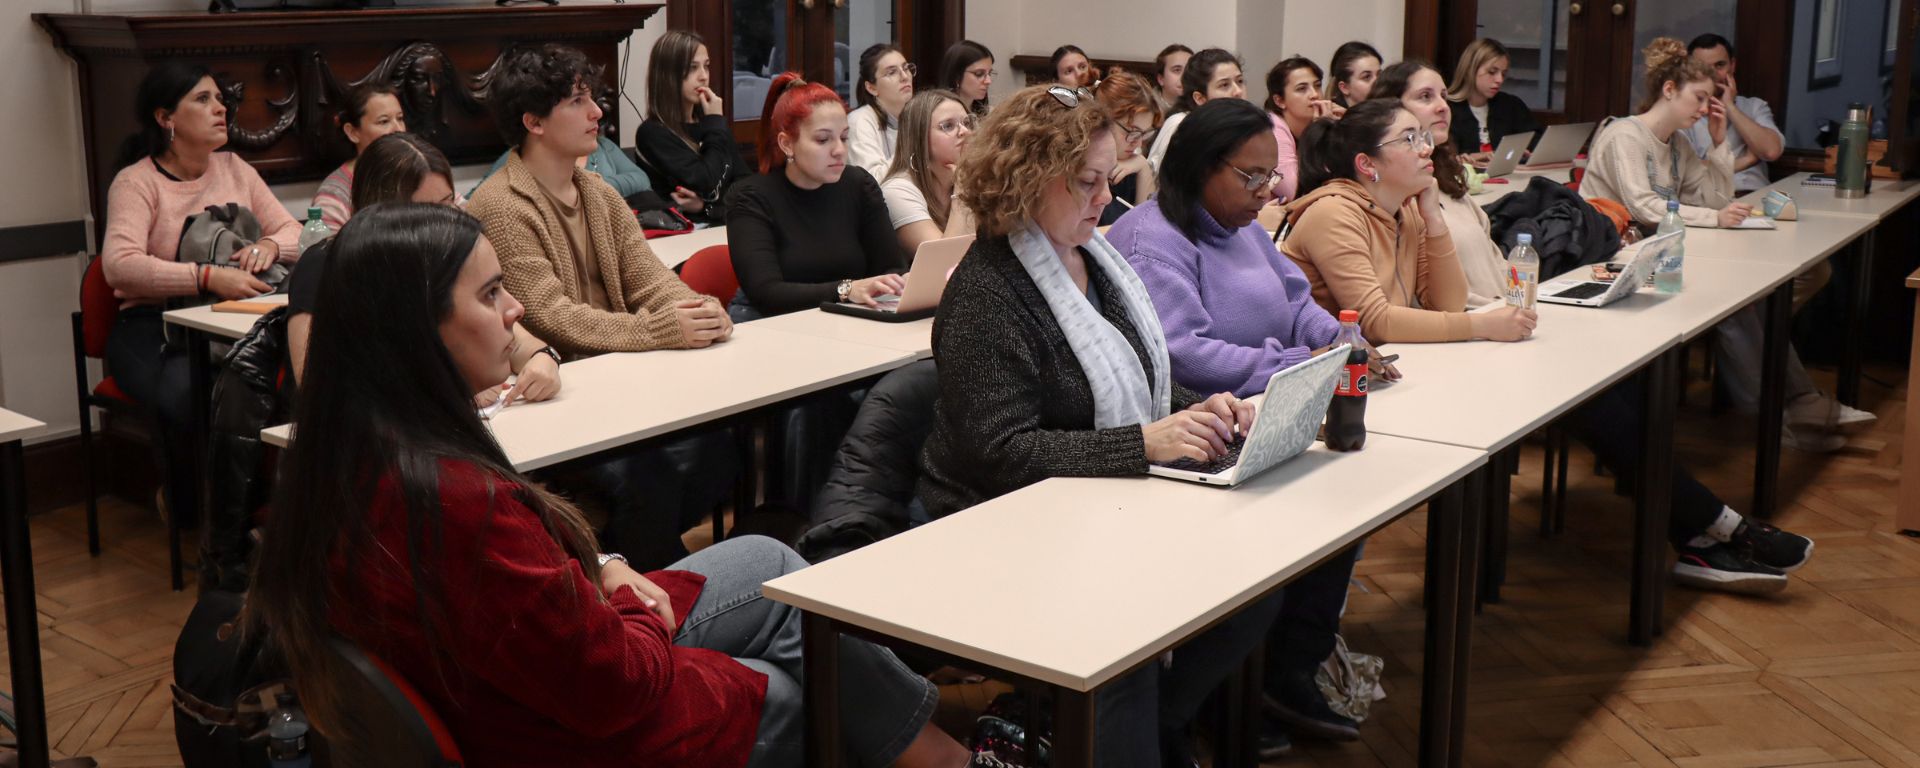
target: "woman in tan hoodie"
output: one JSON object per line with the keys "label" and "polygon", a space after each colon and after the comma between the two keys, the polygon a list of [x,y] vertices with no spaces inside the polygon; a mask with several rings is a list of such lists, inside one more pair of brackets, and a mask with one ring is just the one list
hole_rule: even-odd
{"label": "woman in tan hoodie", "polygon": [[1417,117],[1392,100],[1380,100],[1355,105],[1340,121],[1320,120],[1308,129],[1301,142],[1301,197],[1287,208],[1283,252],[1300,266],[1311,282],[1314,299],[1331,313],[1350,308],[1359,311],[1363,335],[1377,342],[1438,342],[1486,339],[1515,342],[1529,337],[1537,321],[1533,311],[1507,308],[1485,313],[1466,313],[1467,285],[1440,207],[1431,158],[1435,138]]}

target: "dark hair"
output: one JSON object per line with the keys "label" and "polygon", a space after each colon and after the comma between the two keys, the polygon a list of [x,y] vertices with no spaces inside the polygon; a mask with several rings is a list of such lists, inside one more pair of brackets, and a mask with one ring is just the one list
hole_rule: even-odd
{"label": "dark hair", "polygon": [[1239,99],[1212,100],[1193,110],[1171,139],[1157,176],[1159,209],[1166,219],[1190,239],[1199,237],[1199,223],[1194,213],[1210,176],[1223,162],[1225,157],[1238,150],[1248,140],[1263,133],[1271,133],[1271,121],[1265,113],[1249,102]]}
{"label": "dark hair", "polygon": [[1167,46],[1161,50],[1155,59],[1155,79],[1166,74],[1167,58],[1176,53],[1186,53],[1191,57],[1194,52],[1188,47],[1182,44],[1175,43]]}
{"label": "dark hair", "polygon": [[1241,66],[1240,60],[1230,52],[1217,48],[1209,48],[1192,55],[1182,76],[1182,93],[1172,112],[1177,113],[1191,111],[1198,107],[1193,98],[1194,92],[1205,94],[1212,79],[1214,70],[1221,65],[1231,63],[1237,67]]}
{"label": "dark hair", "polygon": [[[592,584],[599,580],[591,529],[577,510],[517,474],[472,405],[470,388],[438,333],[438,324],[452,309],[454,284],[481,237],[481,224],[470,215],[445,205],[379,204],[357,212],[334,239],[318,292],[303,384],[297,395],[294,413],[300,434],[279,465],[280,478],[241,625],[276,646],[288,663],[305,709],[329,739],[352,740],[360,723],[340,684],[346,674],[327,650],[331,609],[351,609],[362,590],[357,576],[370,570],[397,569],[413,581],[417,613],[430,643],[442,643],[451,628],[444,609],[452,599],[441,568],[444,535],[440,483],[444,462],[469,464],[498,484],[518,484],[513,496],[539,516],[558,547],[577,560]],[[368,511],[389,487],[396,496],[408,547],[394,552],[378,551]],[[435,653],[443,679],[458,680],[462,673]],[[599,598],[592,593],[570,596],[581,603]]]}
{"label": "dark hair", "polygon": [[1054,76],[1057,81],[1059,65],[1069,54],[1076,54],[1088,59],[1091,68],[1091,58],[1080,47],[1070,44],[1060,45],[1051,55],[1050,62]]}
{"label": "dark hair", "polygon": [[352,203],[356,210],[383,203],[407,203],[430,174],[442,175],[452,185],[450,165],[442,152],[428,141],[414,134],[401,132],[383,136],[369,145],[357,163],[351,190]]}
{"label": "dark hair", "polygon": [[490,82],[489,103],[498,128],[509,145],[518,147],[528,134],[522,118],[526,113],[545,118],[557,106],[583,87],[591,94],[600,88],[601,67],[594,65],[579,49],[557,44],[547,44],[536,48],[519,48],[504,54],[500,63],[501,73]]}
{"label": "dark hair", "polygon": [[[1440,191],[1448,197],[1457,198],[1466,195],[1465,165],[1458,150],[1446,136],[1435,136],[1431,159],[1435,165],[1434,171]],[[1428,62],[1418,59],[1408,59],[1383,69],[1370,94],[1370,100],[1391,100],[1402,104],[1413,76],[1423,71],[1431,71],[1440,76],[1439,70]],[[1445,98],[1444,91],[1439,98]]]}
{"label": "dark hair", "polygon": [[877,82],[879,61],[890,53],[900,53],[904,59],[904,53],[897,47],[889,43],[877,43],[864,50],[859,59],[859,81],[852,89],[858,106],[872,106],[882,129],[892,127],[893,119],[877,106],[877,99],[866,90],[865,86]]}
{"label": "dark hair", "polygon": [[1301,151],[1299,162],[1300,178],[1295,199],[1300,199],[1324,184],[1335,179],[1357,180],[1358,175],[1352,159],[1359,154],[1373,155],[1403,107],[1397,99],[1371,99],[1349,108],[1342,119],[1321,118],[1315,121],[1298,141]]}
{"label": "dark hair", "polygon": [[687,124],[704,115],[700,113],[701,107],[696,104],[693,113],[688,112],[682,96],[682,84],[692,71],[692,62],[700,47],[705,45],[703,38],[692,32],[681,30],[670,30],[657,40],[649,55],[647,81],[647,118],[659,121],[665,127],[690,145],[694,142],[685,129]]}
{"label": "dark hair", "polygon": [[1270,69],[1266,77],[1266,86],[1268,94],[1264,107],[1267,111],[1277,115],[1282,113],[1274,101],[1283,100],[1287,80],[1293,71],[1303,69],[1311,71],[1316,80],[1324,79],[1324,74],[1320,67],[1309,59],[1297,55],[1282,60]]}
{"label": "dark hair", "polygon": [[1360,41],[1350,41],[1337,48],[1330,62],[1329,69],[1332,78],[1327,83],[1327,98],[1344,107],[1350,106],[1337,86],[1352,77],[1355,61],[1369,57],[1385,63],[1379,52],[1370,44]]}
{"label": "dark hair", "polygon": [[153,115],[157,111],[174,111],[202,79],[212,75],[205,65],[176,61],[164,61],[149,70],[138,87],[133,105],[137,130],[123,141],[116,162],[116,169],[131,165],[140,160],[164,154],[171,146],[170,132],[159,124]]}
{"label": "dark hair", "polygon": [[[942,56],[940,68],[940,87],[957,92],[968,68],[974,63],[984,59],[991,60],[995,58],[991,50],[979,43],[969,40],[963,40],[949,47]],[[968,104],[969,111],[976,115],[985,115],[989,108],[988,98],[982,98]]]}
{"label": "dark hair", "polygon": [[337,116],[337,120],[340,126],[353,125],[357,126],[364,117],[367,108],[373,98],[378,95],[394,96],[397,100],[397,91],[390,81],[382,80],[370,80],[352,88],[345,98],[343,107]]}
{"label": "dark hair", "polygon": [[1735,57],[1735,49],[1733,43],[1726,38],[1716,33],[1704,33],[1692,39],[1687,45],[1687,51],[1689,55],[1698,50],[1720,47],[1724,48],[1730,58]]}

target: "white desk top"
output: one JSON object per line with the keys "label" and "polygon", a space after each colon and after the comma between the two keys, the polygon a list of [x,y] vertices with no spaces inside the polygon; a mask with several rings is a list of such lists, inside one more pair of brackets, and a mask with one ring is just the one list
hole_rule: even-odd
{"label": "white desk top", "polygon": [[16,441],[36,434],[45,427],[44,423],[26,416],[0,408],[0,443]]}
{"label": "white desk top", "polygon": [[1320,445],[1234,490],[1148,477],[1049,480],[764,584],[766,596],[837,620],[1076,690],[1088,691],[1186,639],[1202,627],[1378,528],[1486,461],[1481,451],[1371,434],[1364,450],[1341,455]]}
{"label": "white desk top", "polygon": [[1773,230],[1720,229],[1689,227],[1686,232],[1686,256],[1689,267],[1695,259],[1725,259],[1750,263],[1761,261],[1784,264],[1803,269],[1827,258],[1877,225],[1876,221],[1866,217],[1842,215],[1806,215],[1795,221],[1777,221]]}
{"label": "white desk top", "polygon": [[931,343],[932,317],[901,323],[889,323],[830,313],[817,308],[754,321],[747,324],[786,332],[911,353],[916,360],[930,358],[932,354]]}
{"label": "white desk top", "polygon": [[1506,180],[1505,184],[1495,183],[1485,184],[1481,193],[1469,195],[1473,202],[1484,207],[1512,193],[1525,189],[1535,176],[1544,176],[1562,184],[1571,180],[1571,167],[1562,167],[1538,171],[1528,170],[1522,167],[1501,178]]}
{"label": "white desk top", "polygon": [[[167,311],[163,316],[166,322],[205,332],[216,337],[233,340],[244,337],[259,319],[260,315],[247,313],[214,311],[211,305]],[[285,305],[289,299],[285,293],[279,293],[260,297],[248,301],[271,305]]]}
{"label": "white desk top", "polygon": [[726,228],[722,226],[696,230],[689,233],[659,238],[649,239],[648,244],[658,259],[667,267],[674,268],[691,258],[696,252],[710,246],[727,244]]}
{"label": "white desk top", "polygon": [[1756,206],[1769,190],[1778,190],[1796,200],[1803,221],[1809,214],[1865,218],[1877,222],[1883,220],[1920,195],[1920,180],[1873,180],[1865,197],[1853,199],[1842,199],[1835,196],[1833,187],[1803,185],[1804,181],[1813,174],[1801,171],[1738,199]]}
{"label": "white desk top", "polygon": [[[562,370],[562,391],[553,401],[515,404],[494,416],[488,424],[516,470],[528,471],[654,437],[885,372],[912,360],[908,353],[743,325],[736,327],[732,340],[707,349],[606,354],[565,364]],[[262,432],[267,443],[285,447],[290,439],[288,427],[283,425]]]}

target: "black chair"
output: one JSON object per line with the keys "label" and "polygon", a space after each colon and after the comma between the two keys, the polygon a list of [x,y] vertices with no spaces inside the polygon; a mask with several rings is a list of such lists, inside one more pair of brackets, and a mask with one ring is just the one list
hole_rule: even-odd
{"label": "black chair", "polygon": [[343,677],[342,701],[354,703],[351,711],[342,714],[350,722],[342,723],[344,731],[354,735],[350,741],[327,743],[330,766],[405,766],[411,768],[459,768],[464,764],[460,752],[445,724],[417,690],[382,660],[366,653],[349,641],[337,637],[329,639],[329,650],[349,674]]}

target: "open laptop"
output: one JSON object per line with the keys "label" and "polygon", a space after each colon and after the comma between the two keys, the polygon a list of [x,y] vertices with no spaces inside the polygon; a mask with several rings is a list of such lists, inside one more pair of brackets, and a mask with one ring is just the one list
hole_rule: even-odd
{"label": "open laptop", "polygon": [[879,297],[880,306],[876,308],[855,304],[823,302],[820,309],[828,312],[887,322],[908,322],[931,316],[936,310],[950,274],[970,247],[974,239],[973,234],[925,241],[918,248],[910,270],[905,279],[905,287],[900,295]]}
{"label": "open laptop", "polygon": [[1587,122],[1549,126],[1525,164],[1529,168],[1549,167],[1571,163],[1594,131],[1595,123]]}
{"label": "open laptop", "polygon": [[1537,301],[1582,306],[1604,306],[1634,293],[1641,287],[1667,250],[1679,244],[1683,233],[1674,232],[1641,241],[1636,245],[1637,251],[1625,269],[1608,281],[1591,279],[1593,265],[1587,265],[1542,284],[1538,290]]}
{"label": "open laptop", "polygon": [[1341,373],[1351,347],[1343,344],[1299,364],[1275,373],[1270,378],[1264,399],[1257,410],[1254,424],[1229,450],[1227,455],[1208,463],[1186,460],[1149,467],[1149,475],[1212,485],[1235,486],[1305,451],[1314,441],[1333,395],[1337,375]]}
{"label": "open laptop", "polygon": [[1514,171],[1526,154],[1535,132],[1520,133],[1506,135],[1493,153],[1485,172],[1490,179],[1508,175]]}

